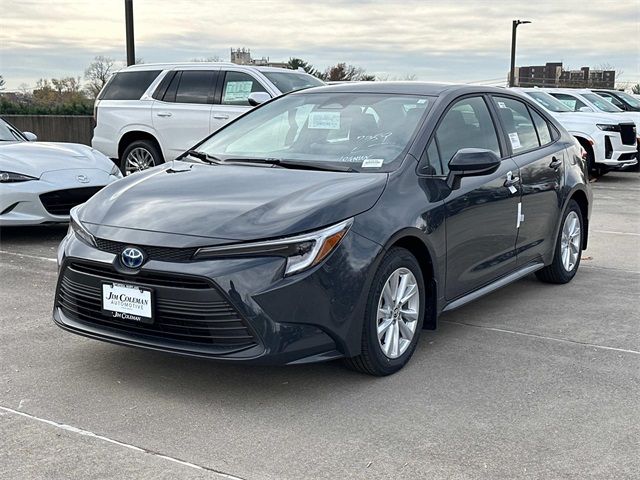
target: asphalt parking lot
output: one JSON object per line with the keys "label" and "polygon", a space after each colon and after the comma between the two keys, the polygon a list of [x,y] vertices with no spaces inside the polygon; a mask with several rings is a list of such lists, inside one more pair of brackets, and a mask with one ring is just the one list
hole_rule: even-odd
{"label": "asphalt parking lot", "polygon": [[566,286],[544,285],[532,276],[443,317],[438,331],[424,331],[416,354],[406,368],[390,378],[372,378],[346,370],[338,363],[276,368],[225,365],[120,347],[71,335],[55,327],[50,318],[56,277],[55,251],[67,228],[3,229],[0,241],[0,478],[148,478],[269,479],[568,478],[640,478],[640,173],[609,174],[593,184],[595,201],[588,249],[576,278]]}

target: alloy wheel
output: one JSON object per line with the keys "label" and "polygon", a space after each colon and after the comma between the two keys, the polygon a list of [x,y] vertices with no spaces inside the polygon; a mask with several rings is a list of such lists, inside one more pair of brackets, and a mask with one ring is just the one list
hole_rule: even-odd
{"label": "alloy wheel", "polygon": [[415,334],[420,312],[420,299],[418,283],[412,272],[406,268],[399,268],[392,273],[385,283],[378,302],[377,319],[377,338],[383,353],[389,358],[394,359],[402,356],[410,345]]}
{"label": "alloy wheel", "polygon": [[153,156],[147,149],[140,147],[136,147],[131,150],[126,157],[125,168],[125,175],[129,175],[138,171],[142,171],[155,166],[155,162]]}
{"label": "alloy wheel", "polygon": [[578,262],[580,253],[581,237],[580,219],[575,211],[571,211],[565,219],[563,226],[561,240],[561,257],[563,266],[566,271],[570,272],[574,269]]}

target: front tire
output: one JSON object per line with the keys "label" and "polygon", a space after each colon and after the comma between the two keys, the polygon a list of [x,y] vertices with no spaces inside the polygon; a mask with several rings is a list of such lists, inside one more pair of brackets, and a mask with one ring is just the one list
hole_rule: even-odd
{"label": "front tire", "polygon": [[395,247],[387,252],[374,277],[367,301],[362,335],[360,355],[345,359],[346,365],[353,370],[376,376],[384,376],[392,374],[404,367],[415,351],[423,324],[426,294],[421,269],[415,257],[406,249]]}
{"label": "front tire", "polygon": [[120,168],[124,176],[129,175],[138,171],[142,171],[160,164],[164,162],[162,155],[157,145],[153,142],[149,140],[136,140],[129,144],[124,151],[120,163]]}
{"label": "front tire", "polygon": [[561,228],[556,243],[556,247],[553,260],[551,264],[536,272],[538,279],[546,283],[565,284],[572,280],[578,269],[580,262],[582,251],[583,228],[584,222],[581,209],[575,200],[570,200],[564,215]]}

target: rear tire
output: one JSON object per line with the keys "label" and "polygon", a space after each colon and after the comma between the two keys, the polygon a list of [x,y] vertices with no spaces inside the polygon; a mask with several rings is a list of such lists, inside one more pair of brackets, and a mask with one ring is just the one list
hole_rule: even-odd
{"label": "rear tire", "polygon": [[363,326],[360,355],[343,360],[347,367],[356,371],[376,376],[384,376],[392,374],[404,367],[415,351],[423,324],[426,307],[425,302],[426,296],[424,282],[421,269],[415,257],[407,249],[395,247],[387,252],[376,272],[368,297]]}
{"label": "rear tire", "polygon": [[158,146],[155,142],[148,140],[136,140],[129,144],[125,149],[120,160],[120,168],[124,176],[156,166],[165,162]]}
{"label": "rear tire", "polygon": [[536,272],[537,279],[547,283],[562,284],[570,282],[577,272],[580,262],[582,251],[583,228],[584,222],[581,209],[575,200],[570,200],[564,215],[558,236],[553,260],[551,264]]}

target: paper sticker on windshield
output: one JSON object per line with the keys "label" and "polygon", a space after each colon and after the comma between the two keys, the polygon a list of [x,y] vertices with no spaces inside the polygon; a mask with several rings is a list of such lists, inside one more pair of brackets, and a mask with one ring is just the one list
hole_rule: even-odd
{"label": "paper sticker on windshield", "polygon": [[327,112],[321,112],[317,111],[315,112],[311,112],[308,118],[308,129],[323,129],[336,130],[340,129],[340,112],[331,111]]}
{"label": "paper sticker on windshield", "polygon": [[512,132],[514,133],[509,133],[509,137],[511,144],[512,148],[515,149],[521,148],[521,145],[519,137],[517,132]]}
{"label": "paper sticker on windshield", "polygon": [[378,168],[382,166],[384,162],[384,159],[378,158],[368,158],[363,161],[361,167],[364,168]]}
{"label": "paper sticker on windshield", "polygon": [[501,108],[507,108],[507,107],[504,102],[498,101],[497,103],[500,109]]}

